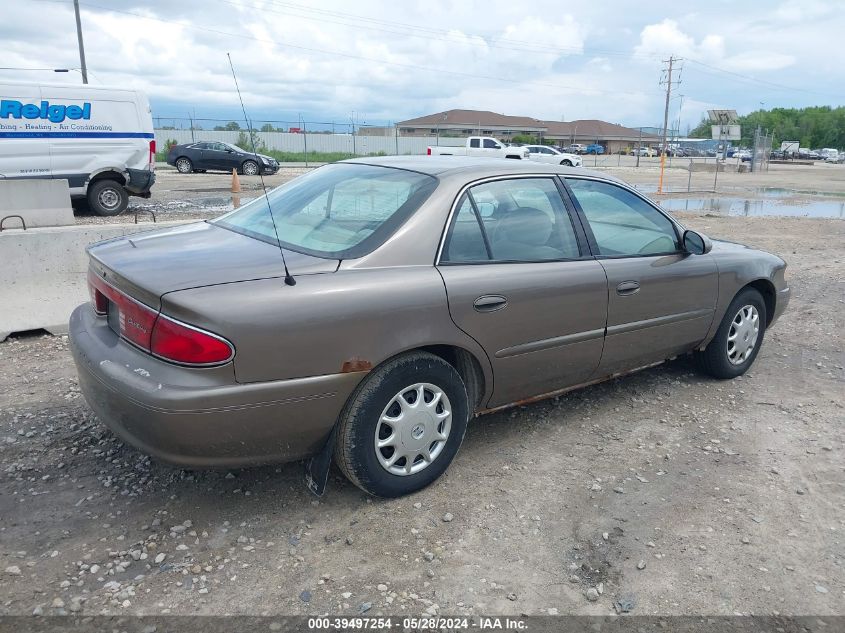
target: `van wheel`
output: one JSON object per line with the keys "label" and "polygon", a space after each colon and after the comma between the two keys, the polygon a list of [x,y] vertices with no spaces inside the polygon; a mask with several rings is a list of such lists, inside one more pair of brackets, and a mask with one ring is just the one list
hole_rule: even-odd
{"label": "van wheel", "polygon": [[193,169],[192,161],[186,157],[182,157],[176,160],[175,165],[178,172],[183,173],[192,173]]}
{"label": "van wheel", "polygon": [[411,493],[432,483],[446,470],[460,447],[469,418],[469,402],[465,385],[455,368],[441,358],[430,353],[416,352],[401,355],[373,370],[362,382],[350,398],[339,417],[335,448],[335,461],[350,481],[370,494],[385,497],[395,497]]}
{"label": "van wheel", "polygon": [[95,213],[101,216],[112,216],[120,214],[128,208],[129,197],[127,192],[121,184],[113,180],[97,180],[89,185],[87,193],[87,198],[89,206]]}

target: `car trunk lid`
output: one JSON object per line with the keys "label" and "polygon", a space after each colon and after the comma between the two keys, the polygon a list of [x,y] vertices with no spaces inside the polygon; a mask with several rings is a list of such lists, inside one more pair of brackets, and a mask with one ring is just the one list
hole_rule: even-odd
{"label": "car trunk lid", "polygon": [[[88,249],[92,272],[115,288],[150,307],[159,309],[161,295],[179,290],[258,279],[285,276],[279,247],[205,222],[199,222],[122,237],[95,244]],[[285,258],[292,276],[335,272],[340,260],[316,257],[285,250]]]}

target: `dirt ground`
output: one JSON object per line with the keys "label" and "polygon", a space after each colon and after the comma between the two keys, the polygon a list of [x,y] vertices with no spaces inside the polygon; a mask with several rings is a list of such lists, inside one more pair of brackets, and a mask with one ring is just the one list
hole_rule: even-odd
{"label": "dirt ground", "polygon": [[[789,310],[769,333],[753,369],[742,378],[724,383],[700,376],[686,358],[549,401],[475,419],[455,462],[438,482],[417,494],[397,500],[370,499],[333,470],[326,496],[317,500],[304,489],[302,463],[227,472],[189,472],[162,466],[123,444],[96,420],[81,397],[65,337],[22,336],[0,344],[0,614],[115,613],[130,614],[548,614],[845,614],[845,339],[841,322],[845,301],[845,222],[837,220],[731,217],[703,214],[679,216],[683,222],[710,235],[748,243],[784,256],[793,297]],[[825,168],[804,179],[794,174],[719,174],[726,187],[788,186],[804,190],[845,191],[845,168]],[[225,176],[202,175],[202,191],[186,192],[183,177],[162,172],[154,203],[227,193],[208,189],[227,185]],[[619,175],[634,182],[654,183],[655,169],[622,167]],[[669,181],[687,181],[680,169]]]}

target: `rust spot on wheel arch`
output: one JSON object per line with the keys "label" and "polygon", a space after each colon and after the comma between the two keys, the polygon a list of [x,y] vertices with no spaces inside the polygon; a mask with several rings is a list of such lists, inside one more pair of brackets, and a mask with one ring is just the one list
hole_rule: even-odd
{"label": "rust spot on wheel arch", "polygon": [[343,362],[341,369],[341,373],[346,373],[368,371],[372,369],[372,362],[362,359],[354,357]]}

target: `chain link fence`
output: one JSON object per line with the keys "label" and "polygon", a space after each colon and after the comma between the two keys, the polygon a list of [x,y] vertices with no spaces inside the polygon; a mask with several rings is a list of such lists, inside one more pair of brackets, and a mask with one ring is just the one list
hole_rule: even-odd
{"label": "chain link fence", "polygon": [[441,135],[413,136],[400,136],[395,126],[370,126],[349,122],[320,122],[267,120],[241,121],[207,119],[153,117],[159,159],[163,160],[171,145],[207,141],[228,142],[251,152],[253,143],[257,152],[271,155],[282,162],[327,162],[355,156],[365,156],[425,154],[428,146],[463,146],[466,139]]}

